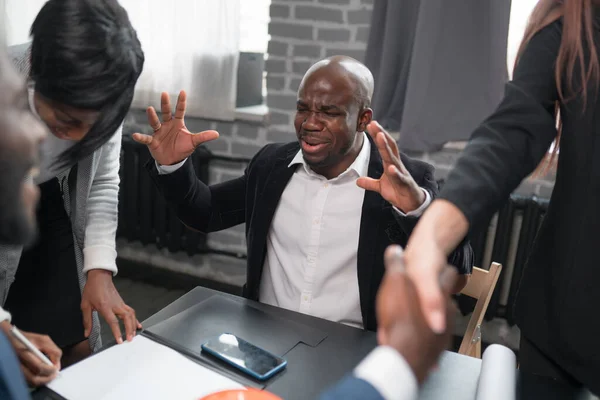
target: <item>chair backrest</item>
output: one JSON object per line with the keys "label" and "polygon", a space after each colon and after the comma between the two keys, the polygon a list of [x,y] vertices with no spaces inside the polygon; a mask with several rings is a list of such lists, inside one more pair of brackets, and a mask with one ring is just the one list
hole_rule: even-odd
{"label": "chair backrest", "polygon": [[481,324],[497,283],[502,267],[499,263],[492,262],[489,270],[486,270],[474,267],[473,272],[466,286],[461,292],[461,294],[478,299],[468,325],[459,350],[459,354],[467,355],[472,357],[481,358]]}

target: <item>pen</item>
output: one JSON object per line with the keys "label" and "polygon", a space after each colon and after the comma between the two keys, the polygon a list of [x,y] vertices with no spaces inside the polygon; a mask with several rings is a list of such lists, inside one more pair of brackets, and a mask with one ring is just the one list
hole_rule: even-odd
{"label": "pen", "polygon": [[37,348],[17,329],[15,325],[11,329],[12,335],[19,340],[22,344],[42,361],[46,364],[54,367],[54,364]]}

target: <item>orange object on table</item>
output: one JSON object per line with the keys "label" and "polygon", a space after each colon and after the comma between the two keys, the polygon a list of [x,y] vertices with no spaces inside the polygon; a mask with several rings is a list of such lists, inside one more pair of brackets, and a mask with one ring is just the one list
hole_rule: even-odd
{"label": "orange object on table", "polygon": [[211,394],[198,400],[284,400],[279,397],[267,391],[250,388],[244,390],[227,390]]}

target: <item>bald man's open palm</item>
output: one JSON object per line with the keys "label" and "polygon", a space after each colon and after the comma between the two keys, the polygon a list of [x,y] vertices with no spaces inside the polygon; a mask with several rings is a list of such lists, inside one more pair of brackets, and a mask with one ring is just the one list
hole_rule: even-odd
{"label": "bald man's open palm", "polygon": [[136,141],[147,146],[152,156],[159,165],[173,165],[185,159],[191,155],[197,147],[206,142],[217,139],[219,135],[216,131],[210,130],[197,133],[192,133],[186,128],[184,120],[186,105],[186,95],[185,91],[181,91],[178,98],[174,117],[172,114],[170,99],[168,94],[164,92],[161,95],[161,105],[162,123],[160,120],[154,108],[150,106],[147,110],[148,121],[154,132],[153,135],[149,135],[138,133],[134,133],[132,137]]}
{"label": "bald man's open palm", "polygon": [[396,207],[406,213],[414,210],[420,207],[425,200],[425,195],[423,191],[417,184],[402,162],[396,142],[377,122],[374,121],[368,124],[367,130],[369,134],[373,139],[378,149],[382,159],[384,171],[379,179],[367,177],[362,177],[357,180],[357,185],[366,190],[374,191],[380,194],[383,198]]}

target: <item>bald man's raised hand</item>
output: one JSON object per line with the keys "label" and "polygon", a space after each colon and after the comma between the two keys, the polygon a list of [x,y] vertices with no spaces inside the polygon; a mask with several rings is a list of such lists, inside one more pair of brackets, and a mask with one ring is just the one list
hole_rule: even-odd
{"label": "bald man's raised hand", "polygon": [[448,266],[442,272],[439,278],[440,287],[445,305],[447,322],[445,331],[440,334],[435,333],[429,328],[421,307],[415,284],[405,271],[402,247],[393,244],[386,249],[385,256],[386,272],[377,296],[378,339],[379,344],[393,347],[403,356],[413,371],[419,383],[423,382],[433,367],[437,364],[440,354],[450,345],[456,308],[451,298],[451,291],[456,282],[457,274],[455,268]]}
{"label": "bald man's raised hand", "polygon": [[135,132],[132,136],[134,140],[147,146],[152,156],[158,164],[167,166],[175,164],[189,157],[200,144],[217,139],[219,135],[216,131],[209,130],[198,133],[192,133],[186,128],[184,120],[186,105],[186,95],[185,91],[181,91],[178,98],[174,117],[172,114],[170,99],[168,94],[164,92],[161,95],[161,104],[162,124],[153,106],[147,109],[148,121],[154,132],[152,136]]}
{"label": "bald man's raised hand", "polygon": [[377,147],[383,162],[383,172],[380,178],[376,179],[368,177],[362,177],[357,180],[357,185],[363,189],[377,192],[387,201],[397,208],[406,213],[413,211],[419,208],[425,200],[425,193],[417,184],[402,162],[396,142],[377,122],[373,121],[366,127],[369,134],[373,139]]}

